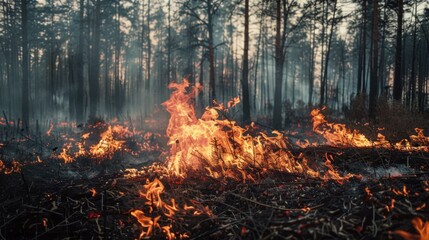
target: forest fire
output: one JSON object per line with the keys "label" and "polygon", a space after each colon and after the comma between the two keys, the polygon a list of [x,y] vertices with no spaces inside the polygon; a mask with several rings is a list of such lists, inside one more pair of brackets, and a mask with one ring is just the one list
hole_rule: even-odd
{"label": "forest fire", "polygon": [[[320,172],[309,167],[307,159],[301,154],[296,155],[289,149],[293,146],[283,134],[274,130],[271,137],[261,131],[252,136],[248,133],[252,126],[243,128],[234,121],[227,119],[227,108],[222,104],[217,104],[213,107],[207,107],[201,118],[197,119],[192,102],[196,93],[200,90],[199,86],[190,88],[188,80],[184,80],[182,84],[173,83],[168,86],[174,90],[169,100],[164,103],[171,116],[167,130],[167,134],[170,138],[168,143],[171,147],[167,167],[171,173],[177,176],[186,177],[188,172],[199,173],[205,172],[214,178],[220,178],[227,177],[238,180],[245,180],[255,181],[254,171],[260,173],[273,170],[282,172],[303,174],[312,177],[320,177]],[[335,179],[339,181],[352,177],[352,173],[343,178],[333,167],[328,160],[323,164],[328,168],[325,175],[321,174],[323,179]],[[227,103],[227,107],[234,107],[240,101],[236,98]]]}
{"label": "forest fire", "polygon": [[0,4],[0,239],[279,239],[429,239],[429,74],[427,61],[429,54],[429,2],[396,0],[382,1],[312,1],[284,0],[268,1],[182,0],[178,1],[82,0],[55,1],[5,0]]}
{"label": "forest fire", "polygon": [[[23,164],[17,161],[0,161],[0,175],[13,177],[19,172],[26,187],[29,170],[40,165],[49,168],[51,164],[57,164],[75,181],[82,181],[82,184],[71,184],[61,191],[63,195],[71,191],[84,193],[80,198],[73,194],[65,200],[57,200],[57,189],[47,190],[38,198],[44,205],[41,215],[26,221],[34,222],[32,226],[40,225],[46,235],[54,233],[56,218],[49,215],[53,212],[57,215],[69,208],[66,204],[84,209],[65,216],[67,221],[80,222],[73,215],[84,214],[86,221],[82,225],[88,224],[94,228],[93,232],[86,232],[87,236],[101,236],[108,233],[116,237],[181,239],[206,237],[216,239],[231,236],[258,238],[268,235],[258,232],[259,224],[269,218],[277,219],[262,228],[302,237],[323,236],[326,229],[335,229],[340,225],[347,226],[342,233],[348,236],[397,236],[407,239],[425,239],[428,230],[426,202],[429,192],[425,161],[428,151],[429,139],[420,128],[415,128],[416,133],[394,145],[379,132],[376,140],[371,140],[357,130],[351,130],[344,124],[330,123],[318,108],[311,112],[312,129],[314,133],[293,143],[285,132],[262,129],[253,124],[243,127],[229,117],[231,111],[240,101],[235,97],[225,105],[214,102],[198,119],[194,106],[194,99],[202,88],[198,85],[192,87],[186,79],[181,83],[172,83],[168,86],[173,90],[170,99],[163,104],[170,116],[165,135],[169,138],[162,144],[156,140],[165,134],[135,129],[125,122],[94,120],[80,127],[68,122],[50,123],[46,135],[50,147],[54,143],[61,144],[60,148],[53,150],[48,158],[42,152]],[[378,175],[379,165],[364,159],[354,162],[355,152],[382,159],[390,158],[392,171],[384,166],[385,175]],[[417,217],[410,221],[416,232],[404,230],[393,223],[398,215],[407,213]],[[12,144],[27,145],[31,141],[23,138],[0,145],[2,151]],[[333,196],[340,193],[343,207],[340,211]],[[159,161],[139,162],[154,153]],[[311,140],[321,135],[328,145]],[[332,225],[317,226],[327,218],[331,219]],[[362,164],[372,165],[374,173],[369,172]],[[56,177],[50,184],[67,182]],[[28,227],[26,234],[34,234],[33,228]],[[24,193],[31,196],[30,188],[25,188]],[[122,169],[117,171],[95,170],[100,169]],[[32,209],[32,205],[27,204],[21,207]],[[331,236],[335,236],[335,230],[329,230]],[[367,208],[371,208],[373,213],[367,214]],[[284,228],[290,224],[297,228]],[[402,165],[407,169],[398,171]],[[293,138],[301,137],[294,133]],[[109,221],[114,224],[107,227]]]}

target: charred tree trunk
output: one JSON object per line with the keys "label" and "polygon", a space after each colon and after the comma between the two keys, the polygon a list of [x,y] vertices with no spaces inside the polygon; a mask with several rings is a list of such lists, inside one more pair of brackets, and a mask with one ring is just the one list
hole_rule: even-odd
{"label": "charred tree trunk", "polygon": [[414,23],[413,34],[412,57],[411,70],[409,84],[409,100],[410,98],[409,106],[412,111],[415,107],[415,103],[416,83],[416,60],[417,56],[416,52],[416,48],[417,40],[416,42],[417,36],[417,20],[416,22],[417,14],[417,1],[415,2],[414,13]]}
{"label": "charred tree trunk", "polygon": [[369,106],[369,117],[374,121],[376,117],[376,103],[378,95],[378,75],[377,77],[378,69],[378,65],[377,67],[378,59],[378,4],[378,0],[374,1],[373,18],[372,28],[371,49],[371,76],[370,83]]}
{"label": "charred tree trunk", "polygon": [[210,90],[209,99],[209,105],[211,106],[216,98],[215,79],[215,60],[214,51],[213,20],[212,7],[213,9],[212,2],[208,0],[207,4],[208,20],[207,19],[208,38],[209,70],[209,92]]}
{"label": "charred tree trunk", "polygon": [[243,58],[242,81],[242,85],[243,107],[243,123],[248,123],[250,120],[250,107],[249,84],[248,80],[249,66],[249,61],[248,57],[249,45],[249,0],[245,0],[245,6],[244,13],[245,17],[244,30],[244,49]]}
{"label": "charred tree trunk", "polygon": [[94,21],[93,32],[92,47],[91,60],[92,58],[91,64],[92,66],[90,71],[89,88],[89,103],[90,101],[89,110],[89,117],[96,117],[99,99],[99,86],[100,58],[99,54],[100,36],[101,14],[101,0],[97,0],[95,4]]}
{"label": "charred tree trunk", "polygon": [[28,30],[28,0],[21,0],[22,28],[21,26],[22,42],[22,119],[23,127],[28,133],[29,125],[29,63]]}
{"label": "charred tree trunk", "polygon": [[76,83],[77,85],[75,97],[75,101],[76,121],[81,124],[84,120],[84,81],[83,68],[84,64],[83,59],[83,48],[84,40],[83,36],[84,32],[84,27],[83,23],[84,19],[84,0],[80,0],[79,21],[79,27],[78,46],[76,60]]}
{"label": "charred tree trunk", "polygon": [[257,46],[255,59],[255,63],[254,67],[255,67],[254,79],[253,98],[253,109],[255,112],[256,115],[257,108],[257,99],[258,79],[258,72],[259,64],[260,52],[260,48],[262,37],[263,21],[264,17],[262,13],[261,16],[259,29],[259,33],[257,42]]}
{"label": "charred tree trunk", "polygon": [[335,16],[336,18],[337,5],[337,1],[335,0],[334,2],[334,6],[333,15],[331,20],[331,24],[330,29],[326,52],[324,68],[324,72],[321,84],[320,99],[320,106],[322,106],[326,104],[326,99],[327,81],[328,69],[329,57],[331,49],[332,40],[334,29],[334,28],[336,21]]}
{"label": "charred tree trunk", "polygon": [[398,0],[397,19],[397,26],[396,41],[395,66],[394,77],[393,96],[394,100],[399,101],[401,101],[402,97],[402,80],[401,76],[402,66],[402,38],[403,6],[403,0]]}
{"label": "charred tree trunk", "polygon": [[281,4],[281,0],[276,0],[276,26],[275,49],[275,93],[274,100],[273,123],[273,127],[280,130],[282,122],[282,90],[283,70],[283,66],[284,58],[282,45],[281,40],[281,10],[282,6]]}
{"label": "charred tree trunk", "polygon": [[[172,52],[171,43],[172,45],[171,40],[171,0],[168,0],[168,14],[167,21],[168,19],[167,38],[167,83],[168,85],[171,81],[171,50]],[[164,86],[163,86],[164,88],[166,87]],[[163,92],[165,92],[164,90]]]}
{"label": "charred tree trunk", "polygon": [[147,56],[146,69],[147,75],[145,88],[148,94],[150,93],[150,89],[151,73],[151,54],[152,48],[151,50],[151,45],[150,30],[151,32],[150,25],[150,7],[151,9],[150,3],[151,1],[150,0],[148,1],[147,20],[147,32],[146,36],[147,46]]}
{"label": "charred tree trunk", "polygon": [[114,52],[115,57],[114,68],[114,96],[115,113],[116,117],[120,117],[122,113],[122,87],[120,81],[120,54],[121,50],[120,33],[119,11],[119,0],[115,1],[116,20],[115,39],[115,54]]}
{"label": "charred tree trunk", "polygon": [[[316,41],[315,20],[315,15],[313,15],[311,20],[310,27],[310,53],[309,60],[308,81],[308,105],[311,106],[312,104],[313,99],[314,81],[314,76],[315,56],[315,52],[316,46],[315,48]],[[317,1],[315,1],[315,5],[314,10],[317,6]]]}

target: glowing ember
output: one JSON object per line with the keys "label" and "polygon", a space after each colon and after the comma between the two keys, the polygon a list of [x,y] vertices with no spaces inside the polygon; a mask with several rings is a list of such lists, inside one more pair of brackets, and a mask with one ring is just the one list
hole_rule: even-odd
{"label": "glowing ember", "polygon": [[90,192],[92,197],[95,197],[97,193],[96,189],[95,188],[91,188],[90,190],[89,188],[89,192]]}
{"label": "glowing ember", "polygon": [[19,173],[21,170],[21,164],[15,160],[10,163],[11,164],[5,164],[1,159],[0,161],[0,173],[3,173],[7,175],[10,174],[15,173]]}

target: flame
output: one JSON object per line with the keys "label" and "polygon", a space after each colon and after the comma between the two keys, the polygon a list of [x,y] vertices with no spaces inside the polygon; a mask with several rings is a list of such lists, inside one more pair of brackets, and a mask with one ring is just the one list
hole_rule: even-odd
{"label": "flame", "polygon": [[[65,134],[62,136],[65,142],[57,157],[67,163],[73,162],[80,157],[85,157],[98,160],[112,159],[117,152],[126,152],[136,157],[145,151],[150,151],[159,150],[158,144],[151,144],[151,139],[159,135],[153,134],[148,132],[144,134],[141,132],[135,130],[131,130],[125,126],[113,123],[109,124],[101,122],[98,122],[92,125],[89,125],[83,133],[76,137],[71,137]],[[127,140],[132,140],[128,142],[134,143],[131,148],[127,147]],[[142,139],[142,135],[144,142],[137,142],[136,139]]]}
{"label": "flame", "polygon": [[101,139],[100,140],[96,145],[90,147],[90,151],[89,152],[92,157],[99,158],[111,158],[115,151],[121,149],[122,145],[126,142],[125,141],[114,140],[112,128],[110,125],[107,130],[100,135]]}
{"label": "flame", "polygon": [[[254,179],[247,170],[252,169],[264,169],[283,171],[293,173],[304,173],[314,177],[320,174],[307,166],[306,160],[301,156],[294,156],[288,149],[289,143],[287,138],[277,131],[272,132],[273,136],[261,133],[254,137],[246,133],[249,129],[238,126],[235,121],[225,118],[228,109],[214,101],[214,107],[207,107],[200,120],[196,116],[195,111],[192,103],[196,93],[201,90],[200,86],[191,87],[186,79],[181,84],[175,83],[170,84],[169,88],[174,90],[169,100],[163,103],[167,110],[171,115],[166,133],[169,138],[170,156],[167,162],[167,167],[173,175],[184,177],[190,172],[205,172],[210,176],[215,178],[228,177],[235,179],[250,180]],[[231,107],[239,103],[239,98],[233,98],[226,106]]]}
{"label": "flame", "polygon": [[404,231],[405,230],[397,230],[393,232],[393,233],[398,235],[407,240],[422,240],[429,239],[429,222],[427,221],[424,222],[421,218],[417,217],[412,220],[412,224],[416,230],[418,234],[418,235]]}
{"label": "flame", "polygon": [[368,140],[365,135],[361,134],[356,130],[351,131],[351,130],[347,128],[345,124],[329,123],[327,121],[322,113],[320,109],[312,109],[311,113],[313,124],[313,131],[317,133],[322,135],[330,144],[338,146],[366,147],[370,147],[374,145],[373,141]]}
{"label": "flame", "polygon": [[[147,180],[143,188],[143,191],[140,191],[140,195],[145,201],[146,208],[148,209],[147,214],[142,210],[135,210],[131,212],[131,215],[135,217],[143,229],[140,235],[140,238],[152,236],[156,228],[162,231],[168,239],[185,238],[189,237],[187,233],[176,233],[172,231],[172,225],[166,225],[162,226],[159,219],[163,218],[172,219],[178,211],[184,212],[186,211],[193,210],[197,211],[202,208],[205,210],[201,211],[211,217],[212,213],[207,206],[201,208],[201,204],[195,204],[197,207],[185,204],[183,208],[179,207],[174,198],[170,199],[171,204],[166,203],[161,196],[164,192],[165,188],[162,182],[157,177],[153,181]],[[194,201],[193,203],[198,203]]]}
{"label": "flame", "polygon": [[45,228],[49,227],[48,226],[48,219],[46,218],[42,218],[42,223]]}
{"label": "flame", "polygon": [[[320,109],[313,109],[311,113],[313,124],[313,131],[321,135],[326,139],[328,143],[334,146],[349,147],[373,147],[391,149],[402,151],[420,151],[429,152],[429,137],[425,136],[422,129],[418,128],[415,128],[417,135],[410,135],[410,141],[404,139],[394,144],[390,143],[383,134],[377,132],[377,141],[370,141],[366,136],[362,134],[357,130],[350,130],[345,124],[329,123],[325,118]],[[303,143],[298,143],[300,147]]]}
{"label": "flame", "polygon": [[50,124],[49,128],[46,133],[48,136],[51,136],[51,133],[54,127],[54,125],[51,121]]}
{"label": "flame", "polygon": [[405,184],[402,189],[403,190],[400,190],[392,189],[392,192],[397,195],[407,197],[409,194],[409,190],[408,192],[407,188]]}
{"label": "flame", "polygon": [[135,217],[144,229],[141,233],[140,235],[140,239],[151,235],[154,228],[159,228],[159,226],[158,221],[161,216],[154,217],[154,218],[146,216],[143,211],[139,210],[136,210],[131,212],[131,215]]}
{"label": "flame", "polygon": [[92,197],[95,197],[97,193],[96,189],[95,188],[91,188],[90,190],[89,188],[89,192],[90,192]]}

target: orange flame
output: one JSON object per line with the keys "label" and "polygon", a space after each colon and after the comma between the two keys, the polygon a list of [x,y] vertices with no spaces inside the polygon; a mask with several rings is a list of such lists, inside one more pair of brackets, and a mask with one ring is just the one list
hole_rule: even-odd
{"label": "orange flame", "polygon": [[[79,141],[74,138],[66,135],[62,137],[68,141],[64,144],[58,156],[58,158],[62,160],[66,163],[70,163],[80,157],[86,157],[99,160],[110,159],[115,155],[115,153],[124,151],[134,156],[138,156],[141,152],[149,150],[156,150],[160,147],[157,144],[153,145],[145,141],[143,143],[137,142],[135,144],[135,149],[130,149],[126,147],[126,140],[132,138],[141,139],[142,132],[139,132],[134,130],[130,131],[127,127],[120,125],[102,125],[105,123],[97,123],[94,125],[87,128],[91,131],[81,134]],[[150,137],[155,135],[149,133],[144,134],[144,139],[147,140],[148,136]],[[95,133],[97,128],[106,129],[99,134]],[[97,141],[93,142],[95,138]]]}
{"label": "orange flame", "polygon": [[[185,238],[190,237],[185,233],[181,234],[172,232],[172,226],[170,225],[161,226],[160,221],[159,220],[163,217],[170,219],[174,217],[175,213],[179,211],[183,211],[196,210],[202,207],[197,207],[189,206],[185,204],[182,209],[177,205],[175,199],[171,198],[171,204],[168,204],[162,200],[161,195],[164,191],[164,184],[157,178],[152,181],[147,180],[146,184],[144,186],[144,191],[140,191],[140,196],[145,199],[145,204],[149,209],[148,213],[152,215],[159,215],[155,217],[148,216],[141,210],[135,210],[131,212],[131,215],[135,217],[143,228],[139,238],[151,236],[156,228],[162,231],[168,239]],[[206,206],[202,212],[206,214],[211,217],[212,215],[210,210]],[[199,206],[200,204],[196,205]]]}
{"label": "orange flame", "polygon": [[[168,143],[171,147],[167,167],[173,175],[185,177],[189,171],[200,172],[207,172],[211,177],[218,178],[227,176],[236,179],[254,179],[245,169],[272,169],[294,173],[305,173],[311,176],[318,176],[317,172],[308,167],[302,156],[296,157],[287,149],[288,141],[279,131],[273,131],[272,137],[262,133],[255,137],[246,134],[247,129],[238,126],[235,121],[220,118],[220,113],[227,113],[227,108],[215,102],[215,107],[208,107],[200,119],[197,118],[192,102],[196,93],[202,88],[198,85],[189,89],[189,82],[185,79],[181,84],[173,83],[168,87],[174,90],[169,100],[163,103],[171,115],[167,130],[167,134],[170,139]],[[226,105],[230,107],[239,103],[239,98],[235,98]]]}
{"label": "orange flame", "polygon": [[392,145],[381,133],[377,133],[377,141],[370,141],[366,136],[362,134],[357,130],[350,130],[345,124],[329,123],[325,118],[320,109],[313,109],[311,113],[313,124],[313,131],[323,136],[329,144],[336,146],[350,147],[374,147],[391,149],[390,148],[401,151],[420,151],[429,152],[429,137],[424,136],[423,129],[415,128],[417,135],[411,135],[410,138],[411,142],[406,139],[404,139]]}
{"label": "orange flame", "polygon": [[313,124],[313,131],[317,133],[322,135],[330,144],[340,146],[365,147],[370,147],[374,145],[374,143],[367,139],[364,135],[359,133],[359,131],[355,130],[352,131],[345,126],[345,124],[328,123],[323,114],[322,114],[320,109],[312,109],[311,113]]}
{"label": "orange flame", "polygon": [[429,222],[427,221],[424,222],[421,218],[417,217],[412,220],[412,224],[416,230],[418,234],[409,233],[409,232],[402,230],[397,230],[393,232],[393,233],[398,235],[407,240],[424,240],[429,239]]}

